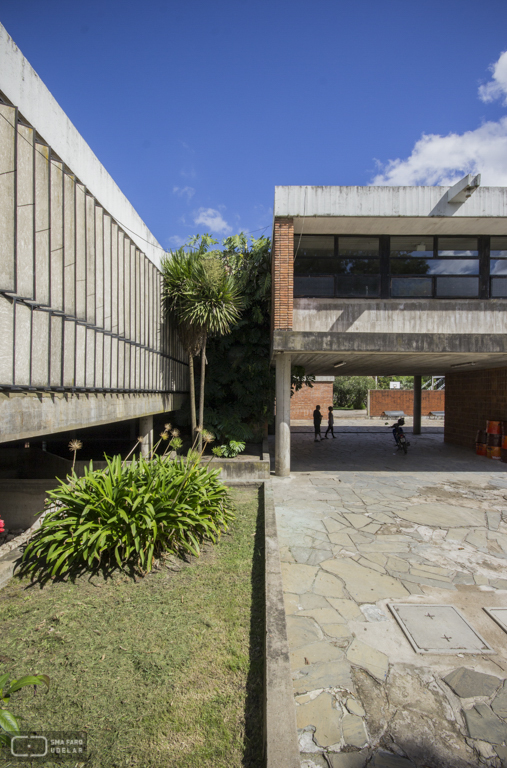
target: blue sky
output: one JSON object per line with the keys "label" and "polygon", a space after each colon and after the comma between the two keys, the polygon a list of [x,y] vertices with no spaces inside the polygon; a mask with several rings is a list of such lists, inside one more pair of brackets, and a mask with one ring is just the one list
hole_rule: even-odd
{"label": "blue sky", "polygon": [[417,3],[404,0],[341,0],[233,2],[130,0],[77,3],[60,0],[1,0],[0,20],[57,100],[163,246],[175,247],[197,232],[212,231],[218,238],[241,230],[270,233],[274,188],[276,184],[361,185],[372,183],[411,184],[447,182],[468,171],[483,171],[483,184],[507,184],[507,55],[507,2],[503,0],[427,0]]}

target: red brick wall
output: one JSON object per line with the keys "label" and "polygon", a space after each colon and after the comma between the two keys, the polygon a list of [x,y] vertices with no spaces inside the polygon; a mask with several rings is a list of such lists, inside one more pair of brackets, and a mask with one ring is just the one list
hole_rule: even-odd
{"label": "red brick wall", "polygon": [[323,415],[323,424],[326,419],[327,410],[329,406],[333,405],[333,382],[315,382],[312,388],[304,386],[291,397],[290,410],[291,419],[300,420],[312,419],[313,411],[318,403],[321,407],[321,411]]}
{"label": "red brick wall", "polygon": [[446,374],[446,417],[444,433],[444,441],[472,448],[474,445],[477,430],[486,428],[486,420],[498,420],[507,421],[507,368],[501,368],[488,370],[466,371]]}
{"label": "red brick wall", "polygon": [[[402,411],[408,416],[413,416],[413,390],[369,390],[369,416],[380,416],[386,411]],[[423,390],[421,394],[421,416],[427,416],[432,411],[445,411],[445,390],[435,390],[431,391]],[[446,389],[447,387],[447,374],[446,376]]]}
{"label": "red brick wall", "polygon": [[272,323],[274,329],[287,330],[292,330],[293,308],[293,274],[294,252],[294,230],[292,218],[276,218],[274,225],[274,238],[272,252]]}

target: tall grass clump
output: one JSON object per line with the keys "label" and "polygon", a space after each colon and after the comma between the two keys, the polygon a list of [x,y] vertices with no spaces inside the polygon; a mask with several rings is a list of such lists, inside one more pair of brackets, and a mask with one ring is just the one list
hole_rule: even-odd
{"label": "tall grass clump", "polygon": [[219,470],[209,470],[201,464],[202,455],[191,450],[187,457],[170,458],[152,453],[151,458],[133,457],[130,463],[122,462],[121,456],[106,457],[107,467],[94,470],[92,461],[81,478],[74,471],[55,489],[49,492],[47,504],[50,510],[24,550],[20,567],[21,573],[48,577],[61,576],[78,571],[131,567],[150,572],[154,560],[164,553],[190,553],[198,556],[202,541],[216,542],[233,517],[233,505],[226,488],[219,480]]}

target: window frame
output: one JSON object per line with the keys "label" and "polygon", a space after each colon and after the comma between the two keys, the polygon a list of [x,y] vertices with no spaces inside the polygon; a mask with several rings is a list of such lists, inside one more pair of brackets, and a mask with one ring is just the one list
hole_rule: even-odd
{"label": "window frame", "polygon": [[[294,237],[294,282],[297,277],[325,277],[334,279],[333,294],[325,297],[319,297],[301,293],[296,293],[294,284],[294,298],[335,298],[356,300],[361,299],[391,299],[412,301],[434,299],[463,299],[470,300],[489,299],[492,295],[492,280],[496,278],[490,274],[490,241],[493,236],[467,235],[430,235],[414,234],[409,237],[433,240],[433,258],[451,261],[467,259],[480,261],[478,275],[449,274],[443,275],[400,274],[391,271],[391,261],[401,257],[391,256],[391,240],[404,235],[352,234],[331,235],[327,234],[312,234],[307,236],[314,238],[333,238],[333,254],[329,256],[319,256],[319,260],[333,262],[353,259],[353,256],[339,256],[339,238],[378,239],[378,252],[367,256],[362,254],[357,256],[358,260],[375,259],[379,260],[380,273],[364,273],[367,275],[379,277],[379,291],[373,295],[350,295],[339,291],[338,282],[340,277],[347,273],[336,273],[332,271],[315,274],[307,273],[296,274],[296,252],[301,235],[297,233]],[[394,296],[392,292],[392,278],[405,278],[429,278],[432,282],[431,296]],[[457,295],[437,295],[437,281],[439,277],[478,280],[478,290],[475,296]],[[477,241],[477,256],[438,256],[438,242],[448,238],[457,239],[468,237]]]}

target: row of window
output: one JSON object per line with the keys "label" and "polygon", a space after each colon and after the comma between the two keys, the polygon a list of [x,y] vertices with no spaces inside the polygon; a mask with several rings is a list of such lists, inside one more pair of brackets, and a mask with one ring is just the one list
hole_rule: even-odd
{"label": "row of window", "polygon": [[298,297],[377,297],[387,292],[381,287],[388,285],[389,296],[400,298],[454,297],[475,298],[481,296],[480,274],[489,279],[489,295],[494,298],[507,296],[507,237],[476,238],[470,237],[397,236],[385,238],[367,237],[313,235],[302,236],[296,235],[294,243],[294,295]]}

